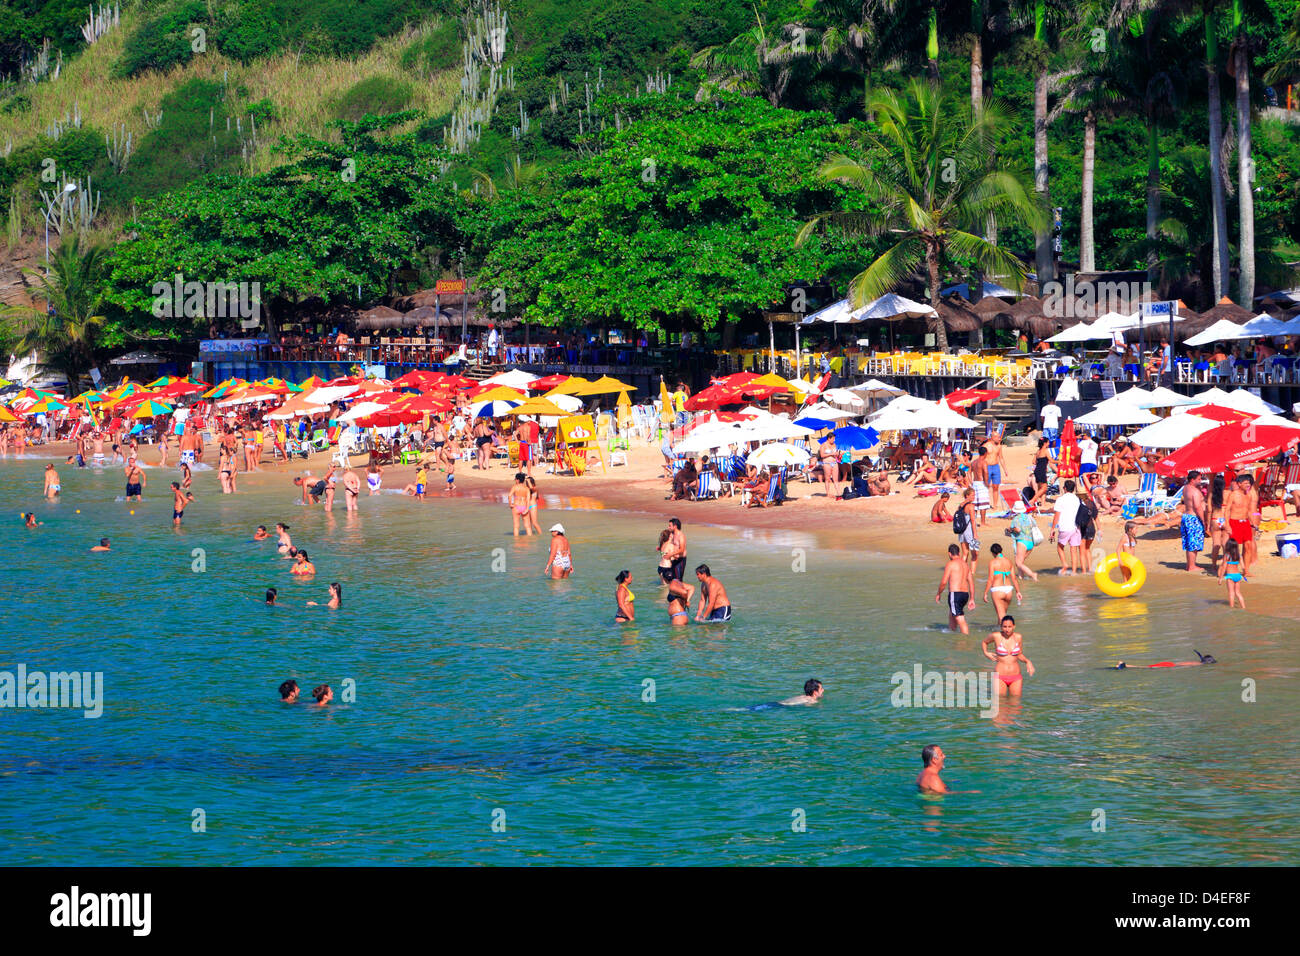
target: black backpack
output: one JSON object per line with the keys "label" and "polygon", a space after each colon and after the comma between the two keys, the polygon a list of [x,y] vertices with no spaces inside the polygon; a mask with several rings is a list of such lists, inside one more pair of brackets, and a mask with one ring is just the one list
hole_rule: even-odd
{"label": "black backpack", "polygon": [[1096,535],[1095,519],[1097,515],[1097,507],[1090,496],[1080,499],[1080,508],[1076,522],[1084,540],[1093,540]]}
{"label": "black backpack", "polygon": [[959,535],[963,534],[967,528],[969,520],[965,506],[961,506],[954,514],[952,524],[952,529],[954,534]]}

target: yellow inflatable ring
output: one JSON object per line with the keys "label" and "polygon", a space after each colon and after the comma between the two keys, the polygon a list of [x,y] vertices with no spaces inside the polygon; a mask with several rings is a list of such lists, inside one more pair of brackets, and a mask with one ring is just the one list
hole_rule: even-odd
{"label": "yellow inflatable ring", "polygon": [[[1134,556],[1127,554],[1112,554],[1105,557],[1098,566],[1094,574],[1096,586],[1105,594],[1112,597],[1125,597],[1134,595],[1144,586],[1147,574],[1143,563]],[[1130,570],[1132,576],[1126,581],[1118,582],[1111,578],[1111,572],[1122,565]]]}

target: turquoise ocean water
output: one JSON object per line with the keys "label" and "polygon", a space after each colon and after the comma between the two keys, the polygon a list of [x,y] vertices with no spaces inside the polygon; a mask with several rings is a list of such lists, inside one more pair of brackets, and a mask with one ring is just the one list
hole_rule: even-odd
{"label": "turquoise ocean water", "polygon": [[[690,565],[706,560],[727,586],[738,613],[729,625],[670,629],[653,575],[659,521],[611,510],[565,509],[570,500],[551,494],[541,524],[564,521],[574,545],[576,576],[556,584],[543,577],[544,542],[510,537],[506,507],[475,499],[362,498],[359,518],[298,506],[287,475],[233,497],[219,495],[212,472],[200,472],[183,531],[170,528],[169,472],[150,470],[151,492],[142,505],[121,503],[121,471],[61,467],[64,501],[40,502],[40,459],[0,461],[0,540],[5,558],[0,669],[103,671],[104,716],[91,720],[72,710],[0,709],[0,864],[329,864],[1294,864],[1300,857],[1296,779],[1299,634],[1293,606],[1261,615],[1229,612],[1218,590],[1107,601],[1087,581],[1031,583],[1017,615],[1038,675],[1026,682],[1023,704],[987,720],[974,709],[894,708],[890,675],[924,669],[989,670],[976,639],[948,635],[933,596],[941,562],[837,549],[809,534],[697,526],[685,505]],[[286,520],[321,572],[310,584],[294,580],[270,543],[253,543],[253,527]],[[932,799],[914,793],[924,744],[944,746],[949,786],[981,792]],[[333,685],[336,702],[324,709],[279,704],[275,687],[285,678]],[[1217,655],[1218,667],[1107,672],[1104,664],[1193,658],[1192,647]],[[612,625],[614,573],[633,570],[638,622]],[[813,708],[744,709],[796,693],[809,675],[826,682],[825,702]],[[335,579],[346,587],[343,610],[304,607]],[[45,526],[25,531],[17,512],[35,509]],[[265,587],[278,586],[285,608],[263,606]],[[105,534],[115,542],[110,555],[86,550]],[[974,633],[990,630],[992,609],[980,608]],[[1242,702],[1244,679],[1255,682],[1256,702]],[[194,833],[195,809],[202,809],[207,831]]]}

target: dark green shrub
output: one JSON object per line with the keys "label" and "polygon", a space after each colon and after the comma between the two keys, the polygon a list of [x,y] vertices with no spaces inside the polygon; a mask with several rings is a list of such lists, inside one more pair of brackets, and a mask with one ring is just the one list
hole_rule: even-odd
{"label": "dark green shrub", "polygon": [[414,87],[409,83],[383,76],[374,76],[358,82],[343,95],[336,110],[338,118],[354,123],[365,115],[382,115],[399,112],[409,104],[414,95]]}

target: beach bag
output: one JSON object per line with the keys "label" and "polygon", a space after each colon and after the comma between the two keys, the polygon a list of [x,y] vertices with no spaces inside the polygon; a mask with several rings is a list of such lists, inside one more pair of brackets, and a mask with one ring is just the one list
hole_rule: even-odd
{"label": "beach bag", "polygon": [[1044,536],[1041,529],[1035,521],[1031,527],[1031,539],[1036,547],[1044,542]]}
{"label": "beach bag", "polygon": [[969,519],[965,507],[961,507],[954,513],[952,524],[952,530],[954,534],[959,535],[963,534],[967,530]]}

